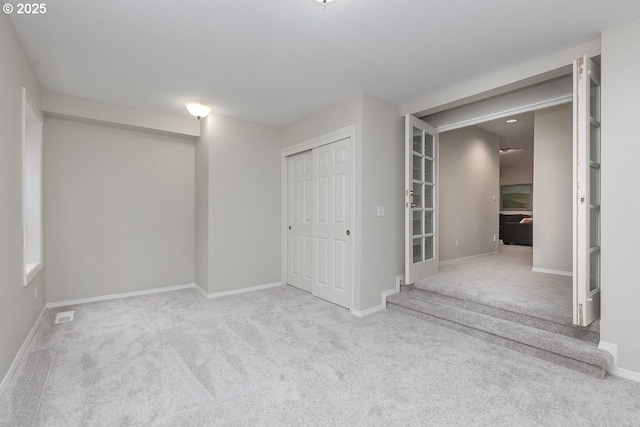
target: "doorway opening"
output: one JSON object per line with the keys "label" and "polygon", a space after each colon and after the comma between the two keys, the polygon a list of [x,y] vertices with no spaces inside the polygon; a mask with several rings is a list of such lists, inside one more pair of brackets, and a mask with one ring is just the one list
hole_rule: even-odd
{"label": "doorway opening", "polygon": [[[440,196],[439,205],[438,252],[440,265],[457,266],[463,270],[473,264],[472,257],[482,258],[482,270],[474,272],[475,279],[460,280],[473,288],[469,294],[478,293],[484,280],[492,284],[503,283],[499,276],[510,277],[508,265],[527,259],[530,274],[508,280],[525,290],[527,281],[539,282],[535,275],[558,276],[556,280],[543,280],[565,289],[555,289],[535,300],[536,291],[512,297],[519,312],[534,307],[549,308],[545,301],[564,302],[555,308],[571,324],[586,326],[599,317],[599,297],[599,94],[598,65],[583,56],[575,62],[572,74],[495,98],[421,117],[439,131],[439,175],[436,183]],[[442,281],[442,274],[417,280],[417,287],[428,287],[435,277]],[[583,130],[576,118],[585,116]],[[513,249],[505,244],[523,245],[522,249]],[[490,255],[503,258],[496,265]],[[535,102],[527,101],[549,91]],[[588,302],[583,305],[584,292],[586,288]],[[583,320],[583,309],[591,312]],[[530,167],[524,164],[528,156]],[[546,309],[538,315],[544,318]],[[526,133],[518,134],[518,127]]]}
{"label": "doorway opening", "polygon": [[417,282],[415,287],[496,307],[568,325],[572,323],[572,141],[572,110],[570,102],[505,117],[446,132],[440,133],[440,273]]}

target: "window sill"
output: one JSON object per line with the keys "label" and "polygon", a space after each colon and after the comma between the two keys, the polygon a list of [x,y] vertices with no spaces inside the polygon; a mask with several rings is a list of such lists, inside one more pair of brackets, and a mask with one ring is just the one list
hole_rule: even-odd
{"label": "window sill", "polygon": [[42,261],[37,263],[27,263],[25,266],[25,281],[24,286],[27,286],[33,279],[42,269],[43,265]]}

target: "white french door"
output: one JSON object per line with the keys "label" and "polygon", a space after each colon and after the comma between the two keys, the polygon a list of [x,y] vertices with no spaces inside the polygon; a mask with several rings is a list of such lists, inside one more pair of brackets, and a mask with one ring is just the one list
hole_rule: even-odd
{"label": "white french door", "polygon": [[313,269],[312,280],[312,294],[344,307],[350,308],[351,288],[351,216],[352,196],[351,137],[312,149],[313,163],[313,180],[314,194],[312,236]]}
{"label": "white french door", "polygon": [[574,62],[574,90],[573,94],[574,122],[573,138],[574,142],[574,195],[573,210],[574,216],[573,293],[574,297],[573,324],[580,326],[587,326],[600,317],[600,261],[601,257],[600,246],[600,113],[600,67],[589,58],[582,56]]}
{"label": "white french door", "polygon": [[437,162],[438,148],[438,133],[435,128],[411,115],[406,115],[405,120],[405,280],[408,285],[438,272],[438,199],[437,188],[438,166]]}
{"label": "white french door", "polygon": [[311,293],[312,261],[312,230],[313,208],[313,190],[312,151],[308,150],[288,157],[287,181],[288,191],[287,211],[288,215],[288,223],[287,240],[288,244],[287,277],[289,284]]}

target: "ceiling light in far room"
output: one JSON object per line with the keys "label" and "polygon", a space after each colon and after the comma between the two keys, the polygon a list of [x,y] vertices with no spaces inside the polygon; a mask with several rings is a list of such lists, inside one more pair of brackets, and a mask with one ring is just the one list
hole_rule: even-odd
{"label": "ceiling light in far room", "polygon": [[211,105],[204,102],[198,101],[185,101],[185,106],[189,112],[191,114],[199,120],[204,117],[205,117],[210,113],[212,109]]}
{"label": "ceiling light in far room", "polygon": [[510,118],[512,119],[508,119],[507,118],[506,123],[510,124],[515,123],[519,120],[515,118]]}
{"label": "ceiling light in far room", "polygon": [[502,154],[510,152],[520,151],[523,149],[519,148],[500,148],[499,151]]}
{"label": "ceiling light in far room", "polygon": [[314,0],[318,3],[325,4],[333,2],[335,0]]}

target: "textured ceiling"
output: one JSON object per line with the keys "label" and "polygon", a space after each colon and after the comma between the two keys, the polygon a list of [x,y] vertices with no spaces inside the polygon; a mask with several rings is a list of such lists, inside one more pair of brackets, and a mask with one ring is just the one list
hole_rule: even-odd
{"label": "textured ceiling", "polygon": [[362,90],[402,106],[447,86],[596,39],[603,29],[640,17],[640,0],[448,0],[338,0],[324,7],[311,0],[67,0],[47,3],[46,14],[38,16],[10,15],[41,84],[45,89],[103,101],[176,114],[187,115],[182,103],[191,97],[213,103],[216,112],[281,127]]}

